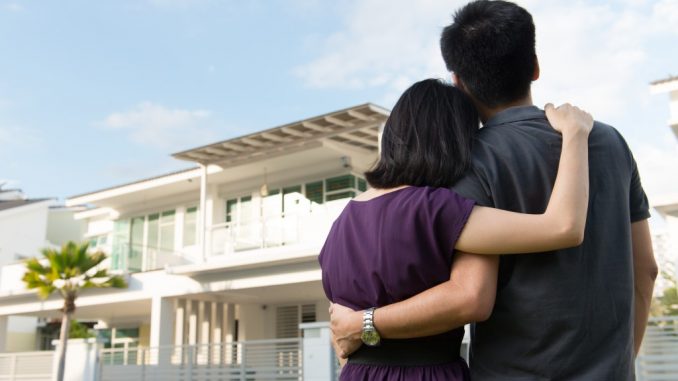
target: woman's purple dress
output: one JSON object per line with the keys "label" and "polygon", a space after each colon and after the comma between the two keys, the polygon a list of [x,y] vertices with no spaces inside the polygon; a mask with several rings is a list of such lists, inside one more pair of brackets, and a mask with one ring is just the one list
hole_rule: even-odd
{"label": "woman's purple dress", "polygon": [[[472,210],[474,202],[444,188],[418,187],[408,187],[365,201],[351,201],[334,223],[319,257],[322,273],[323,288],[329,300],[359,310],[387,305],[406,299],[449,279],[455,243]],[[341,380],[469,380],[467,364],[458,356],[463,327],[428,339],[448,342],[453,360],[443,364],[420,366],[364,365],[349,362],[342,371]],[[360,350],[378,351],[380,347],[370,348],[363,346]]]}

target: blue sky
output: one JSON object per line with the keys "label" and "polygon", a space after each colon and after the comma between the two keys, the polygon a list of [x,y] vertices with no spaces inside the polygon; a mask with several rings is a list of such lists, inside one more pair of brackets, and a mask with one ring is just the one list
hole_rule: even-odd
{"label": "blue sky", "polygon": [[[190,166],[168,156],[174,152],[369,101],[389,108],[408,85],[425,77],[447,77],[437,49],[438,34],[462,1],[388,1],[384,0],[340,1],[220,1],[200,0],[76,1],[0,1],[0,169],[0,180],[10,181],[10,186],[23,188],[31,197],[66,197]],[[572,101],[590,110],[594,116],[619,128],[629,141],[638,161],[650,196],[678,192],[675,173],[678,166],[678,147],[668,128],[668,96],[649,94],[648,82],[678,73],[678,4],[673,0],[622,0],[617,2],[534,0],[520,2],[535,15],[542,76],[533,89],[536,103]]]}

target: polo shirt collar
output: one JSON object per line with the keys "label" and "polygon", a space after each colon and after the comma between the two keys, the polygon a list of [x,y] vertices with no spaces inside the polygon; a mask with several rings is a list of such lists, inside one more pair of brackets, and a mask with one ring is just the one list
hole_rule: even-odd
{"label": "polo shirt collar", "polygon": [[483,127],[487,127],[511,123],[521,121],[536,119],[544,119],[545,115],[544,111],[535,106],[517,106],[506,109],[496,114],[483,124]]}

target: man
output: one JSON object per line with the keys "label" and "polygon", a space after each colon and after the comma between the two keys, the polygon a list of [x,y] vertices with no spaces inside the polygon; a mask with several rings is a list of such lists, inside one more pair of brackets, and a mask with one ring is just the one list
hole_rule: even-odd
{"label": "man", "polygon": [[[473,380],[634,380],[634,360],[644,333],[652,290],[657,273],[647,220],[649,207],[632,154],[620,134],[609,126],[597,122],[589,138],[590,175],[590,198],[585,239],[581,246],[546,254],[494,257],[457,253],[450,280],[405,301],[376,309],[373,316],[374,327],[382,338],[410,338],[444,332],[472,320],[486,320],[473,326],[470,364]],[[548,125],[543,111],[532,105],[530,86],[540,75],[535,50],[535,32],[531,15],[524,9],[510,2],[480,0],[469,3],[456,13],[453,23],[444,29],[441,39],[442,55],[455,83],[470,96],[478,109],[484,126],[478,133],[474,145],[473,166],[453,189],[481,205],[527,213],[542,213],[547,205],[556,175],[561,141]],[[364,313],[335,305],[331,309],[335,346],[340,354],[347,355],[359,346]]]}

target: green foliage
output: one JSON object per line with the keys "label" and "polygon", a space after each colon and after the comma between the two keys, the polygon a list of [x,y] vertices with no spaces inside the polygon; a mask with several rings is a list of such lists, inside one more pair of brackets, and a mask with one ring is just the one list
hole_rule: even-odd
{"label": "green foliage", "polygon": [[73,320],[70,325],[69,336],[70,339],[83,339],[95,337],[95,335],[89,327],[83,324],[78,322],[77,320]]}
{"label": "green foliage", "polygon": [[678,316],[678,278],[668,271],[662,271],[661,276],[671,285],[664,289],[662,295],[653,298],[651,308],[651,314],[654,316]]}
{"label": "green foliage", "polygon": [[33,258],[26,261],[26,272],[22,278],[28,289],[36,289],[39,296],[44,299],[58,291],[68,304],[72,305],[82,289],[93,288],[123,288],[127,287],[126,281],[120,276],[110,274],[107,269],[98,267],[106,258],[106,254],[102,252],[89,253],[89,243],[78,244],[71,241],[62,246],[60,250],[46,248],[42,250],[43,259]]}

